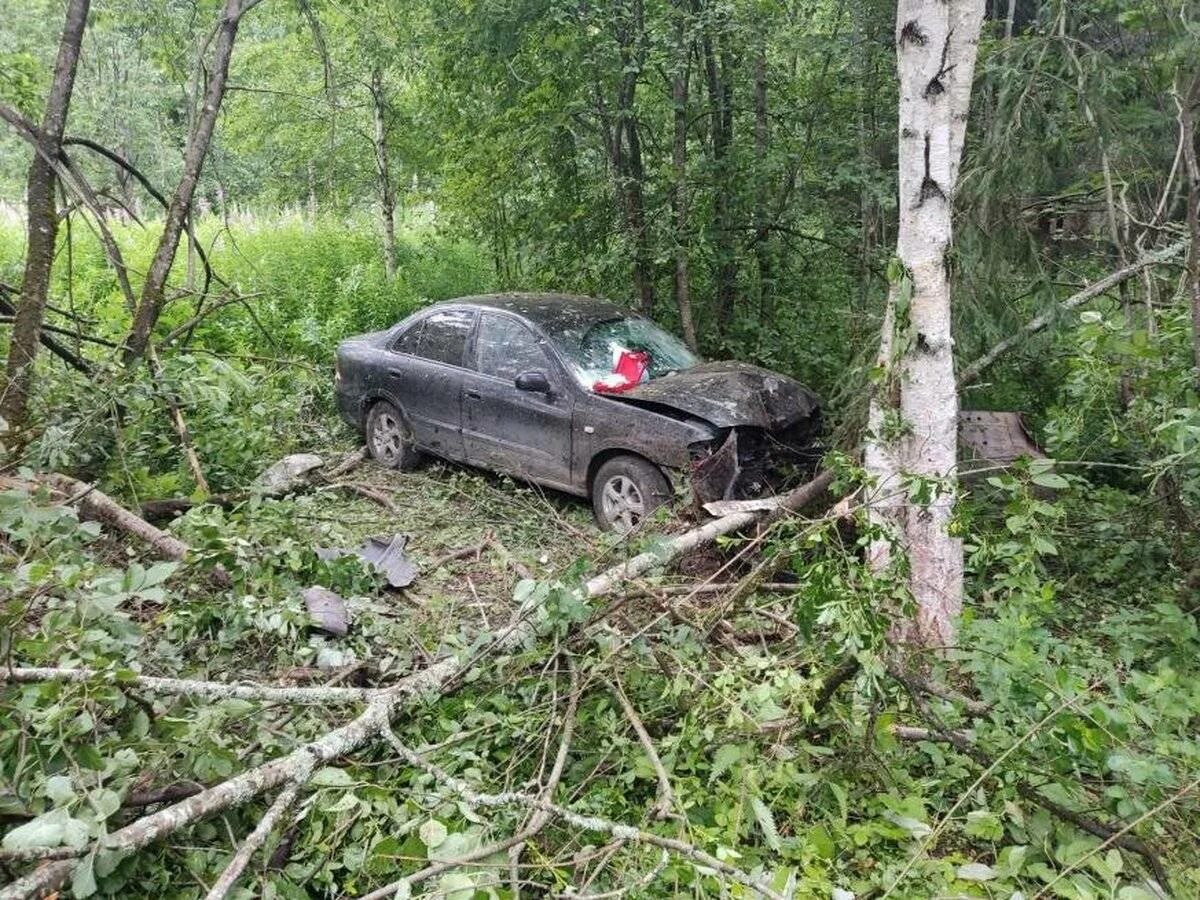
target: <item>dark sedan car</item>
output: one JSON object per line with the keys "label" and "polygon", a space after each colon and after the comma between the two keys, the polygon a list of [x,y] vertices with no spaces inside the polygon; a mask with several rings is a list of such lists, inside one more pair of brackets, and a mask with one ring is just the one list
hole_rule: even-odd
{"label": "dark sedan car", "polygon": [[803,462],[819,422],[819,407],[814,394],[795,380],[745,363],[702,363],[683,343],[648,320],[604,300],[570,295],[513,293],[463,298],[430,306],[388,330],[348,339],[338,346],[335,381],[338,406],[346,421],[365,433],[370,454],[382,464],[401,469],[413,466],[425,453],[486,468],[591,499],[599,525],[625,532],[673,496],[672,477],[688,476],[700,501],[745,496],[764,491],[780,463]]}

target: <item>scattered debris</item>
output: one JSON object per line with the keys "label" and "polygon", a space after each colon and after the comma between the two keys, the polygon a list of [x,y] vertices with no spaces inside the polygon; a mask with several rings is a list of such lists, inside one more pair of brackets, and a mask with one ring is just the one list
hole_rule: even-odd
{"label": "scattered debris", "polygon": [[267,496],[281,496],[300,487],[308,487],[308,473],[323,466],[325,460],[313,453],[300,453],[287,456],[279,460],[264,471],[251,483],[250,491]]}
{"label": "scattered debris", "polygon": [[320,586],[313,586],[304,590],[301,595],[316,628],[334,636],[343,637],[348,634],[349,616],[344,600],[336,592]]}
{"label": "scattered debris", "polygon": [[357,550],[348,550],[340,548],[315,548],[316,555],[323,560],[329,560],[352,556],[358,556],[386,577],[390,586],[394,588],[403,588],[411,585],[417,576],[417,568],[404,552],[408,539],[406,535],[396,534],[389,538],[385,536],[367,538],[362,547]]}

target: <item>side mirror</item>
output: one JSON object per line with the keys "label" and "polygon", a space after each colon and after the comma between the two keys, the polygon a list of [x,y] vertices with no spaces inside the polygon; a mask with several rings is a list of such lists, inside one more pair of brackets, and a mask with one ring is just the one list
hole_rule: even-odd
{"label": "side mirror", "polygon": [[551,393],[551,385],[545,372],[535,370],[519,374],[515,379],[515,387],[519,390],[547,394]]}

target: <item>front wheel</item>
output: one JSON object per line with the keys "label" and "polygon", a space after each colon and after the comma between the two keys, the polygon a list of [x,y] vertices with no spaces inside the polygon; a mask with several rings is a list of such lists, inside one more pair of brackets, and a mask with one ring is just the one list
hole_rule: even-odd
{"label": "front wheel", "polygon": [[371,407],[368,415],[366,430],[367,444],[371,457],[383,465],[393,469],[404,470],[411,469],[419,462],[421,454],[412,442],[411,435],[399,411],[391,404],[385,401],[379,401]]}
{"label": "front wheel", "polygon": [[644,459],[630,455],[622,455],[609,460],[600,467],[593,482],[592,495],[594,515],[599,526],[605,530],[625,534],[633,530],[656,509],[670,501],[671,497],[670,484],[660,469]]}

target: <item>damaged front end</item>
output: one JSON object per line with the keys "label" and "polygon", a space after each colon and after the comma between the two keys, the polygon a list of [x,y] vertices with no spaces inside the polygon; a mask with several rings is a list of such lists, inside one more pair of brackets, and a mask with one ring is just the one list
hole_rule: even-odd
{"label": "damaged front end", "polygon": [[690,445],[690,480],[695,499],[701,505],[715,501],[750,499],[781,492],[810,476],[823,454],[816,442],[820,427],[819,413],[815,412],[781,429],[773,431],[753,426],[736,426],[725,429],[722,436],[714,441]]}

